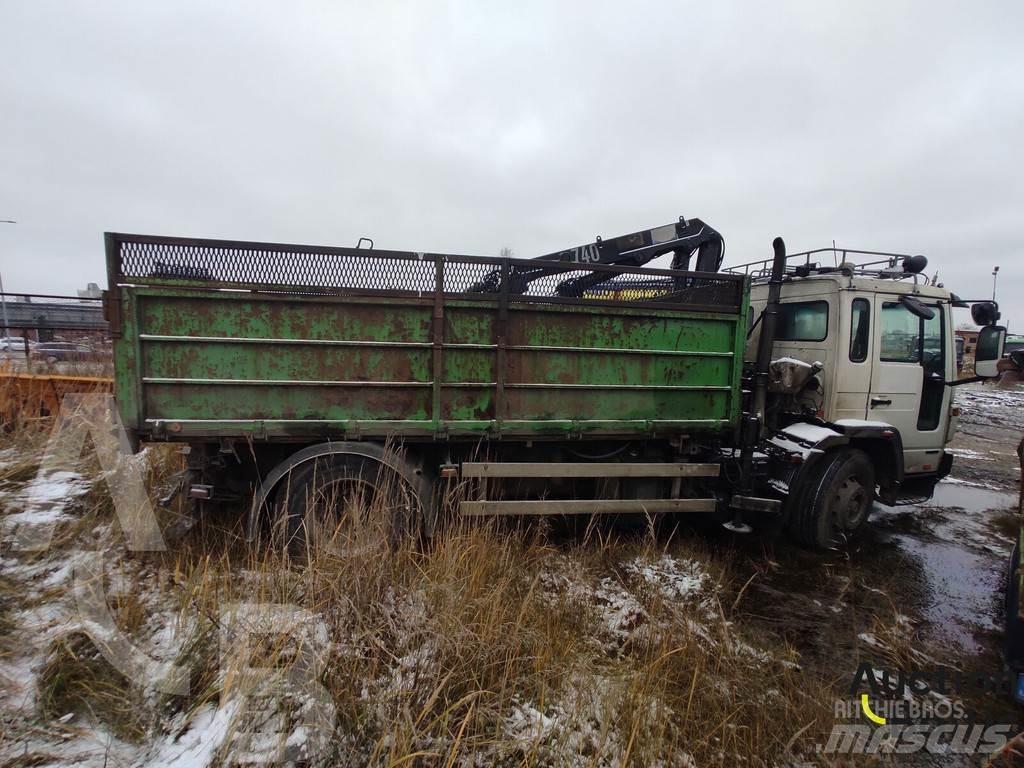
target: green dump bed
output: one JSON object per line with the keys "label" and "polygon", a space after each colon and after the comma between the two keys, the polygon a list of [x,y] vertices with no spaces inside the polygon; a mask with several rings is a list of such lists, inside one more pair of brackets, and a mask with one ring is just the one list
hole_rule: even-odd
{"label": "green dump bed", "polygon": [[[733,429],[739,418],[739,388],[749,291],[743,276],[545,262],[545,275],[529,282],[521,278],[537,261],[356,249],[111,234],[106,235],[109,286],[107,310],[114,342],[117,400],[125,425],[139,437],[180,440],[243,436],[271,440],[313,441],[328,438],[384,437],[434,439],[661,436]],[[575,296],[564,296],[566,278],[601,274]]]}

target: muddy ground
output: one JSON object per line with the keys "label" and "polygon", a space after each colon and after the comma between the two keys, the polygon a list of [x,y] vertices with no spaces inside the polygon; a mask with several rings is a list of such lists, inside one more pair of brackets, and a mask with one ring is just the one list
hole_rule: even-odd
{"label": "muddy ground", "polygon": [[[762,542],[749,544],[743,574],[753,578],[739,607],[744,618],[770,632],[781,634],[799,650],[804,661],[822,671],[833,670],[838,690],[849,684],[861,660],[880,664],[913,652],[922,668],[936,662],[961,671],[966,682],[962,699],[974,721],[988,723],[1024,723],[1024,710],[1013,702],[1005,690],[991,690],[990,678],[1007,681],[1003,655],[1003,592],[1009,558],[1018,529],[1016,515],[1020,470],[1015,450],[1024,433],[1024,387],[1008,390],[979,385],[959,386],[955,399],[962,411],[960,428],[951,446],[956,457],[951,475],[938,486],[935,497],[925,504],[892,508],[875,504],[868,530],[848,547],[825,557],[803,551],[781,540],[767,550]],[[906,646],[897,651],[872,634],[872,622],[888,613],[906,626]],[[915,764],[942,765],[974,764],[947,757]]]}

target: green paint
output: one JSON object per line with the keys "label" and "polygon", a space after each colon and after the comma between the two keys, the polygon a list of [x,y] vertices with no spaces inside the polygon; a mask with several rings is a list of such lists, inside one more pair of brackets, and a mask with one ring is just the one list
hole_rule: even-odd
{"label": "green paint", "polygon": [[[313,440],[336,435],[458,436],[602,434],[632,436],[729,429],[738,426],[740,377],[749,289],[740,315],[624,307],[611,304],[549,305],[510,301],[506,329],[501,332],[497,299],[444,301],[440,412],[434,413],[434,298],[306,296],[207,291],[166,285],[142,288],[122,287],[122,336],[115,341],[116,393],[126,424],[144,432],[163,421],[177,437],[247,434]],[[500,413],[496,383],[503,374],[505,384]]]}

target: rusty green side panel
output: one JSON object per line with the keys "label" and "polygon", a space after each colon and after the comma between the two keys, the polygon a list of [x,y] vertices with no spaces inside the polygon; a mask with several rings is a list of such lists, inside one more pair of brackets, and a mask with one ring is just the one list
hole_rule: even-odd
{"label": "rusty green side panel", "polygon": [[251,435],[257,439],[391,436],[428,438],[520,436],[645,436],[731,430],[738,424],[741,368],[749,295],[745,290],[739,314],[609,305],[514,303],[502,309],[498,300],[367,296],[312,296],[160,286],[119,286],[121,333],[115,342],[116,393],[126,424],[146,436],[179,438]]}

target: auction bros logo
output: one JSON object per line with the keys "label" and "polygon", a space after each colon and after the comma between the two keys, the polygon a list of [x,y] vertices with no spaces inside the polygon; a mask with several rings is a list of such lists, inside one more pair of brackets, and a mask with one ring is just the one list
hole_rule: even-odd
{"label": "auction bros logo", "polygon": [[1015,724],[987,724],[974,721],[959,697],[968,689],[999,694],[1009,690],[1009,679],[1004,677],[970,677],[948,667],[893,669],[863,661],[857,669],[849,688],[849,699],[836,699],[834,712],[836,719],[826,744],[817,746],[820,752],[836,754],[914,754],[922,751],[935,754],[990,754],[1001,750],[1018,730]]}

